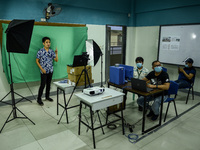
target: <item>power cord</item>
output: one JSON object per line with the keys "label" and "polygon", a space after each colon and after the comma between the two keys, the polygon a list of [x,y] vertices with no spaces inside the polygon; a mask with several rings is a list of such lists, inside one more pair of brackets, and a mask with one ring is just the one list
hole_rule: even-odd
{"label": "power cord", "polygon": [[[20,71],[19,65],[13,53],[12,54],[14,59],[17,65],[19,71],[23,79],[26,84],[26,85],[31,93],[32,97],[33,95],[34,100],[38,101],[37,100],[36,97],[34,95],[31,90],[24,77],[22,74],[21,69]],[[59,121],[51,115],[42,107],[41,107],[44,112],[52,118],[57,121]],[[77,119],[77,115],[74,120],[70,121],[72,122],[76,120]]]}

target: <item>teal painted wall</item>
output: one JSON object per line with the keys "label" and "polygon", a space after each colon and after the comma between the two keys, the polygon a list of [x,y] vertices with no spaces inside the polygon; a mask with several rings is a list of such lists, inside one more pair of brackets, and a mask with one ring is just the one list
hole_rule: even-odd
{"label": "teal painted wall", "polygon": [[35,21],[40,21],[41,18],[44,18],[43,10],[48,4],[50,2],[59,4],[62,8],[62,12],[58,15],[50,18],[48,22],[72,23],[85,24],[96,24],[103,25],[107,24],[118,25],[123,25],[132,26],[133,24],[131,17],[133,18],[132,14],[130,18],[127,14],[131,13],[132,3],[133,0],[123,0],[125,1],[117,0],[103,0],[99,1],[89,0],[55,0],[51,1],[43,0],[8,0],[6,1],[0,1],[0,19],[6,20],[19,19],[35,19]]}
{"label": "teal painted wall", "polygon": [[104,25],[108,24],[115,25],[138,26],[155,26],[167,24],[173,24],[196,23],[200,23],[200,0],[169,0],[167,1],[161,0],[103,0],[99,1],[95,0],[9,0],[5,1],[1,0],[0,3],[0,19],[6,20],[19,19],[35,19],[35,21],[40,21],[41,18],[44,18],[43,9],[48,6],[46,5],[50,2],[59,4],[62,8],[62,12],[57,16],[50,18],[49,22],[71,23],[86,24],[91,24]]}
{"label": "teal painted wall", "polygon": [[136,0],[135,8],[136,26],[153,26],[169,24],[176,24],[195,23],[200,23],[200,0],[169,0],[165,1],[159,0]]}

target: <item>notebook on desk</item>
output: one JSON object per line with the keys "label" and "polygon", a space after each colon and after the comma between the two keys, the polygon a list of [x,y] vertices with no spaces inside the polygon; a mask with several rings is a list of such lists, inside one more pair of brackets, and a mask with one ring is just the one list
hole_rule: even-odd
{"label": "notebook on desk", "polygon": [[153,90],[152,88],[148,88],[146,85],[146,81],[139,79],[135,78],[131,78],[131,83],[132,89],[139,90],[145,92],[149,92]]}

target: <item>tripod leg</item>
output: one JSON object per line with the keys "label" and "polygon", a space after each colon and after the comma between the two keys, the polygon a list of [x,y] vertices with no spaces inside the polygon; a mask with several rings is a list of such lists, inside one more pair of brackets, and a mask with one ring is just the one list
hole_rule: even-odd
{"label": "tripod leg", "polygon": [[8,94],[7,92],[7,95],[3,97],[0,101],[1,103],[11,92],[11,90]]}
{"label": "tripod leg", "polygon": [[17,110],[27,119],[35,125],[35,123],[31,120],[21,111],[16,107]]}
{"label": "tripod leg", "polygon": [[24,97],[21,95],[15,92],[14,93],[22,98],[22,99],[17,102],[17,103],[23,100],[24,99],[25,99],[30,102],[32,103],[32,101],[28,99],[25,97]]}
{"label": "tripod leg", "polygon": [[[86,77],[87,75],[88,84],[89,82],[89,87],[91,87],[91,86],[88,73],[86,69],[84,70],[85,72]],[[86,81],[85,82],[86,84]]]}
{"label": "tripod leg", "polygon": [[104,134],[105,134],[102,126],[101,120],[99,115],[99,111],[97,111],[98,118],[101,126],[102,132]]}
{"label": "tripod leg", "polygon": [[1,133],[6,124],[6,123],[10,122],[8,121],[10,117],[14,110],[15,109],[13,109],[7,118],[5,122],[0,131],[0,133]]}

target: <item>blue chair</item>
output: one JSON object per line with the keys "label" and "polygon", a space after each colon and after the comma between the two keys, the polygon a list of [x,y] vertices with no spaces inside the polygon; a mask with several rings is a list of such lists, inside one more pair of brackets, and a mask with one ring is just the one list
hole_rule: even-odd
{"label": "blue chair", "polygon": [[162,70],[165,72],[167,72],[167,68],[163,67],[162,66]]}
{"label": "blue chair", "polygon": [[[193,81],[189,87],[185,87],[184,89],[188,89],[188,92],[186,100],[186,105],[188,102],[189,96],[191,89],[192,91],[192,100],[194,100],[194,90],[193,89],[194,83]],[[179,74],[178,81],[180,77],[180,76]],[[195,80],[195,75],[194,77],[194,82]]]}
{"label": "blue chair", "polygon": [[188,103],[189,95],[192,88],[192,100],[194,100],[194,93],[193,89],[194,83],[195,82],[191,83],[190,87],[184,89],[189,89],[188,92],[187,98],[186,101],[186,105]]}
{"label": "blue chair", "polygon": [[[175,103],[174,104],[174,105],[176,116],[178,116],[177,109],[176,108],[175,99],[177,95],[178,90],[178,86],[179,87],[177,83],[173,81],[170,81],[170,86],[168,90],[168,97],[164,102],[164,103],[168,103],[168,104],[165,115],[164,119],[164,123],[165,122],[169,107],[171,102]],[[174,95],[174,97],[173,98],[169,97],[171,96]]]}

